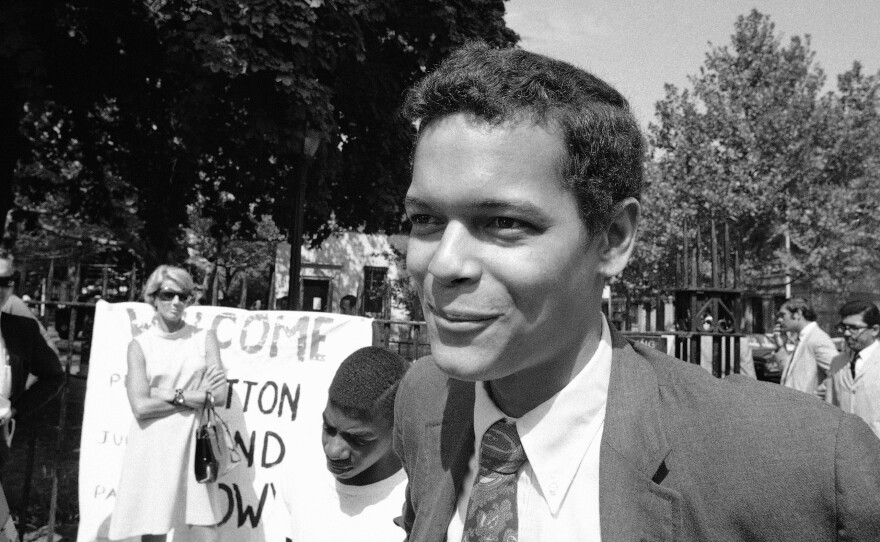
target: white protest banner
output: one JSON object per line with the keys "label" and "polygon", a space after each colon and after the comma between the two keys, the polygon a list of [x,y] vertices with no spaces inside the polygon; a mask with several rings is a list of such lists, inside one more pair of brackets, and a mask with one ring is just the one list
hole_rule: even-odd
{"label": "white protest banner", "polygon": [[[326,468],[321,443],[322,414],[330,381],[342,360],[356,349],[371,344],[371,319],[318,312],[250,311],[220,307],[201,306],[186,309],[185,320],[196,327],[215,330],[220,343],[222,363],[227,372],[230,389],[228,408],[218,410],[226,418],[243,454],[243,464],[219,480],[222,541],[260,541],[285,542],[288,529],[286,509],[282,501],[281,483],[295,488],[297,480],[287,479],[281,474]],[[106,541],[129,429],[133,419],[125,388],[127,344],[151,325],[155,310],[145,303],[97,303],[80,447],[79,494],[80,516],[78,542]]]}

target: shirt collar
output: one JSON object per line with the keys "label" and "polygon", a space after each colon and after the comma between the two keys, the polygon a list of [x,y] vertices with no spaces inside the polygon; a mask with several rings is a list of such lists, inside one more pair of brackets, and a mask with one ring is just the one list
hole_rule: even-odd
{"label": "shirt collar", "polygon": [[801,329],[798,335],[800,342],[818,325],[815,321],[811,321]]}
{"label": "shirt collar", "polygon": [[[595,352],[588,361],[578,361],[577,374],[562,390],[521,417],[514,420],[531,467],[552,513],[557,513],[586,452],[603,425],[611,370],[612,351],[610,330],[603,314],[601,339]],[[475,443],[481,442],[483,434],[495,422],[506,417],[492,401],[483,382],[477,382],[475,390],[474,421]]]}
{"label": "shirt collar", "polygon": [[870,359],[880,347],[880,343],[876,340],[868,346],[864,348],[860,351],[854,354],[859,356],[859,358],[863,360]]}

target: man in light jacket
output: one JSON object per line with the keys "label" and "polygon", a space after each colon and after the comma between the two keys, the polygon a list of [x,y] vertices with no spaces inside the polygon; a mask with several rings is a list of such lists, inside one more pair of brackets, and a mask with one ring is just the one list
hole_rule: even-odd
{"label": "man in light jacket", "polygon": [[830,403],[865,420],[876,435],[880,438],[880,339],[880,311],[874,303],[866,300],[858,300],[849,302],[842,306],[839,312],[841,317],[840,328],[845,337],[848,350],[833,359],[826,400]]}
{"label": "man in light jacket", "polygon": [[804,298],[791,298],[784,303],[777,314],[777,321],[783,330],[797,334],[793,351],[788,351],[784,346],[784,342],[777,336],[777,350],[774,355],[782,368],[782,374],[780,383],[784,386],[823,398],[825,394],[824,382],[829,372],[832,360],[838,353],[828,334],[820,328],[816,322],[816,313]]}

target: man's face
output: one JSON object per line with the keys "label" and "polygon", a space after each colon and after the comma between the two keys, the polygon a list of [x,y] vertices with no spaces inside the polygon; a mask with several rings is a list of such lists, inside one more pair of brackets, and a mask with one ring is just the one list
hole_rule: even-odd
{"label": "man's face", "polygon": [[556,133],[528,122],[490,126],[458,114],[435,120],[423,131],[414,156],[413,178],[406,197],[406,210],[412,224],[407,255],[407,267],[421,298],[434,359],[444,373],[463,380],[494,380],[559,361],[564,363],[579,353],[587,333],[595,333],[600,321],[601,288],[605,279],[597,271],[597,249],[579,215],[575,197],[561,185],[560,165],[565,153],[562,139]]}
{"label": "man's face", "polygon": [[15,284],[6,280],[14,276],[14,268],[11,260],[0,258],[0,307],[2,307],[13,293]]}
{"label": "man's face", "polygon": [[777,314],[777,323],[786,331],[799,331],[801,328],[801,316],[799,312],[792,313],[788,308],[781,308]]}
{"label": "man's face", "polygon": [[869,327],[864,321],[862,313],[848,316],[841,320],[842,327],[845,327],[844,336],[848,347],[853,351],[858,352],[870,345],[876,340],[878,333],[878,326]]}
{"label": "man's face", "polygon": [[351,485],[364,485],[382,480],[394,473],[385,471],[386,461],[382,461],[392,452],[392,424],[383,419],[370,421],[366,421],[350,417],[328,402],[323,415],[323,424],[322,441],[328,469],[340,482]]}

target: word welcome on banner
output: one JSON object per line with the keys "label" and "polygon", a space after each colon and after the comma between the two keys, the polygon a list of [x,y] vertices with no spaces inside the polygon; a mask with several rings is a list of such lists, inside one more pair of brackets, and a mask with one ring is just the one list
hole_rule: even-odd
{"label": "word welcome on banner", "polygon": [[[356,349],[371,344],[371,319],[326,313],[274,311],[252,311],[208,306],[187,308],[184,320],[198,328],[215,330],[220,344],[222,365],[226,369],[229,391],[226,408],[218,411],[228,422],[243,460],[240,466],[219,480],[220,539],[224,541],[270,541],[285,542],[290,525],[281,492],[310,491],[306,484],[298,485],[297,474],[326,468],[321,443],[322,414],[330,381],[341,361]],[[130,340],[153,325],[154,309],[145,303],[97,303],[80,448],[79,493],[80,516],[78,542],[106,541],[128,434],[133,418],[126,394],[127,350]]]}

